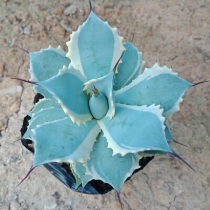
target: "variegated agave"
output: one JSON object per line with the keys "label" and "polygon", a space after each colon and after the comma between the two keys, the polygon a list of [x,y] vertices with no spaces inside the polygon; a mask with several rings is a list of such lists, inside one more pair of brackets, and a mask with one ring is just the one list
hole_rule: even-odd
{"label": "variegated agave", "polygon": [[132,42],[123,43],[123,38],[118,35],[116,28],[111,28],[108,23],[101,20],[94,14],[90,3],[91,12],[87,20],[77,31],[72,33],[71,40],[67,42],[68,53],[64,52],[60,47],[56,48],[50,47],[39,52],[30,53],[30,67],[31,81],[34,85],[35,92],[42,94],[45,98],[40,100],[28,114],[31,118],[26,132],[22,138],[31,139],[34,143],[35,154],[33,164],[33,168],[49,162],[67,162],[71,164],[71,168],[77,180],[78,186],[81,182],[83,187],[92,179],[99,180],[110,184],[118,193],[124,182],[139,166],[139,161],[142,156],[160,154],[164,155],[169,153],[177,157],[180,157],[170,149],[168,141],[174,141],[169,129],[168,120],[179,109],[179,105],[186,90],[190,87],[195,85],[182,79],[168,67],[161,67],[156,63],[153,67],[142,70],[145,63],[142,59],[142,53],[138,51]]}

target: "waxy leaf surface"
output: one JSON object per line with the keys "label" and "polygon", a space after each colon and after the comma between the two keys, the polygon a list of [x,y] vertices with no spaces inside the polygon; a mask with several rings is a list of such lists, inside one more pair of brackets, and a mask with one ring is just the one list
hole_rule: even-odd
{"label": "waxy leaf surface", "polygon": [[84,77],[81,74],[78,70],[75,70],[71,65],[69,68],[65,69],[59,71],[59,74],[48,80],[41,82],[37,83],[46,89],[51,93],[52,93],[64,110],[67,115],[71,118],[73,122],[77,122],[78,124],[83,123],[87,121],[92,119],[92,115],[90,113],[88,103],[88,98],[86,92],[83,92],[83,85],[85,81]]}
{"label": "waxy leaf surface", "polygon": [[[29,73],[30,71],[31,76],[30,80],[34,82],[43,81],[49,79],[55,75],[59,74],[58,73],[58,68],[62,68],[65,63],[68,66],[70,62],[70,58],[65,57],[66,53],[60,46],[58,48],[54,48],[50,46],[50,47],[46,49],[42,49],[42,50],[38,52],[34,52],[30,53],[30,68]],[[36,93],[38,93],[42,94],[45,98],[49,98],[54,99],[52,95],[46,90],[41,87],[37,86],[33,86]]]}
{"label": "waxy leaf surface", "polygon": [[72,66],[76,69],[79,69],[82,74],[87,78],[87,81],[93,79],[101,77],[106,75],[112,71],[114,67],[121,55],[124,50],[122,42],[122,38],[117,34],[117,30],[115,27],[114,29],[109,26],[107,22],[104,22],[100,19],[91,11],[91,12],[87,20],[83,25],[79,27],[77,31],[72,33],[70,42],[66,43],[69,49],[67,56],[71,59]]}
{"label": "waxy leaf surface", "polygon": [[99,126],[94,122],[87,122],[86,125],[82,124],[79,126],[73,123],[69,117],[52,122],[48,123],[42,125],[37,127],[34,132],[35,145],[34,167],[43,164],[47,162],[71,162],[80,161],[82,162],[88,158],[91,150],[98,134],[100,130]]}
{"label": "waxy leaf surface", "polygon": [[146,105],[148,106],[154,103],[157,105],[161,104],[161,108],[164,108],[163,117],[169,117],[175,112],[179,110],[179,103],[183,100],[182,97],[187,89],[193,85],[190,83],[177,76],[177,74],[172,72],[172,69],[168,69],[166,66],[162,67],[158,66],[156,63],[151,69],[145,69],[144,73],[140,75],[127,86],[115,92],[116,103],[119,103],[131,105]]}
{"label": "waxy leaf surface", "polygon": [[28,111],[28,115],[32,117],[32,115],[33,115],[43,109],[54,108],[58,108],[58,109],[60,108],[61,109],[60,105],[54,100],[43,98],[39,100],[35,105],[33,109],[29,112]]}
{"label": "waxy leaf surface", "polygon": [[115,74],[114,85],[114,90],[118,90],[126,86],[131,83],[133,79],[135,79],[137,75],[141,74],[143,66],[144,66],[145,62],[145,61],[142,60],[142,53],[137,51],[139,50],[130,42],[123,44],[126,50],[123,55],[121,59],[122,61],[123,62],[119,64],[117,71],[119,72]]}
{"label": "waxy leaf surface", "polygon": [[157,106],[152,105],[148,107],[144,106],[132,106],[126,105],[116,104],[116,113],[114,119],[110,120],[106,117],[101,120],[98,120],[98,123],[107,139],[108,143],[108,147],[113,149],[114,154],[119,153],[124,155],[130,152],[135,152],[149,150],[158,150],[167,152],[171,152],[166,139],[164,129],[165,128],[164,123],[165,118],[162,117],[162,110]]}
{"label": "waxy leaf surface", "polygon": [[63,110],[59,108],[50,108],[42,110],[32,115],[32,117],[29,122],[28,128],[26,132],[23,137],[23,138],[28,139],[33,139],[34,134],[32,130],[33,129],[35,129],[37,125],[45,124],[45,123],[57,120],[62,119],[66,117],[68,117],[67,116]]}

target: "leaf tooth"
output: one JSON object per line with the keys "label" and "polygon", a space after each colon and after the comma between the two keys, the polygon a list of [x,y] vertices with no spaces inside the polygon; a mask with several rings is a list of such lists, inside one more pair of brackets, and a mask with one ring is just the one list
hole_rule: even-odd
{"label": "leaf tooth", "polygon": [[[104,136],[106,139],[108,144],[107,147],[108,148],[112,149],[113,151],[112,155],[118,154],[118,153],[122,155],[126,155],[127,153],[131,153],[129,152],[124,152],[126,151],[123,152],[118,149],[117,150],[117,146],[116,148],[112,142],[111,142],[106,134],[106,132],[104,129]],[[99,124],[99,125],[101,128],[103,130],[100,123]]]}
{"label": "leaf tooth", "polygon": [[[115,32],[117,32],[117,28],[115,27],[114,27],[111,29]],[[107,24],[109,23],[107,22],[106,20]]]}
{"label": "leaf tooth", "polygon": [[75,122],[79,125],[77,126],[80,126],[81,122],[77,122],[77,121]]}
{"label": "leaf tooth", "polygon": [[66,57],[70,58],[70,54],[69,51],[66,55]]}
{"label": "leaf tooth", "polygon": [[120,64],[118,64],[114,73],[116,74],[120,73],[118,71],[118,65]]}
{"label": "leaf tooth", "polygon": [[65,64],[63,66],[63,70],[66,70],[67,68]]}
{"label": "leaf tooth", "polygon": [[166,127],[163,123],[162,127],[164,131],[166,128]]}
{"label": "leaf tooth", "polygon": [[89,90],[88,89],[86,85],[83,89],[83,91]]}
{"label": "leaf tooth", "polygon": [[[35,133],[35,129],[31,129],[32,132]],[[37,128],[41,126],[39,125],[37,125]]]}
{"label": "leaf tooth", "polygon": [[91,160],[90,156],[89,156],[85,159],[87,160]]}
{"label": "leaf tooth", "polygon": [[156,61],[153,67],[160,67],[157,61]]}
{"label": "leaf tooth", "polygon": [[[73,31],[70,36],[71,39],[72,39],[76,32],[74,31]],[[71,40],[69,42],[66,43],[70,44]],[[78,31],[80,27],[79,25],[78,29]]]}
{"label": "leaf tooth", "polygon": [[160,104],[155,106],[158,107],[156,108],[160,109]]}
{"label": "leaf tooth", "polygon": [[164,63],[163,69],[168,69],[168,68]]}

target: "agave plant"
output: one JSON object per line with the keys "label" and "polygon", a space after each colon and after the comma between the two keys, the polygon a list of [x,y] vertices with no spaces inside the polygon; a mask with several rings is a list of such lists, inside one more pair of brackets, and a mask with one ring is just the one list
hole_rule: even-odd
{"label": "agave plant", "polygon": [[56,48],[50,47],[41,51],[30,53],[30,81],[34,86],[34,91],[44,96],[28,114],[31,118],[27,130],[22,138],[31,139],[34,143],[35,154],[32,169],[43,164],[53,162],[68,162],[79,186],[81,183],[83,187],[91,180],[101,180],[105,183],[109,183],[118,193],[127,178],[131,176],[135,170],[139,168],[139,161],[143,156],[159,154],[163,155],[171,154],[181,159],[190,167],[187,163],[176,154],[169,146],[168,141],[175,141],[171,134],[168,122],[173,114],[179,110],[179,105],[186,90],[195,85],[182,79],[167,66],[160,67],[157,63],[152,67],[143,69],[145,63],[142,59],[142,54],[131,42],[123,43],[123,37],[119,36],[116,28],[111,28],[108,23],[101,20],[94,14],[90,3],[90,15],[84,24],[71,34],[71,40],[67,42],[68,52],[63,51],[60,46]]}

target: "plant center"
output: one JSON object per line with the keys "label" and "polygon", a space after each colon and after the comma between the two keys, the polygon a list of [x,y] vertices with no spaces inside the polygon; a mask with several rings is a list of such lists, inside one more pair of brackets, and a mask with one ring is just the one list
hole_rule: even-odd
{"label": "plant center", "polygon": [[89,107],[92,115],[95,119],[99,120],[103,118],[107,114],[109,106],[108,107],[108,102],[106,96],[97,92],[96,94],[94,91],[94,93],[91,97],[89,101]]}

